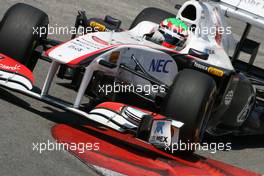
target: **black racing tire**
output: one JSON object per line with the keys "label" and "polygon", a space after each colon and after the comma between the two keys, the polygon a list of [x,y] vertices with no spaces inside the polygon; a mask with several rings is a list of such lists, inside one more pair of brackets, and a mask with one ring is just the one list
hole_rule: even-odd
{"label": "black racing tire", "polygon": [[40,29],[41,26],[47,28],[49,20],[47,14],[39,9],[23,3],[17,3],[8,9],[0,23],[0,52],[10,57],[15,59],[26,66],[30,64],[29,62],[34,62],[32,57],[34,50],[39,43],[42,38],[46,37],[47,34],[40,35],[36,33],[34,29]]}
{"label": "black racing tire", "polygon": [[153,7],[149,7],[142,10],[137,16],[132,23],[129,29],[131,29],[135,27],[138,24],[143,21],[148,21],[153,22],[158,24],[165,19],[171,17],[176,17],[176,15],[161,9]]}
{"label": "black racing tire", "polygon": [[187,144],[194,143],[200,143],[206,129],[209,118],[210,118],[212,109],[214,104],[216,93],[216,84],[213,78],[201,72],[189,69],[184,69],[178,73],[170,90],[165,98],[165,101],[162,109],[164,115],[173,119],[180,121],[184,123],[183,127],[180,129],[179,138],[181,141]]}

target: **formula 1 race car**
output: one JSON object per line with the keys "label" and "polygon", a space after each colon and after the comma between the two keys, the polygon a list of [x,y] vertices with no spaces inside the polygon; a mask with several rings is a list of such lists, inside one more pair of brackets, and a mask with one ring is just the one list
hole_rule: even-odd
{"label": "formula 1 race car", "polygon": [[[179,51],[165,47],[151,40],[150,36],[161,21],[169,17],[176,17],[176,15],[157,8],[146,8],[136,17],[128,30],[122,29],[120,20],[107,16],[103,19],[95,18],[88,19],[83,11],[80,11],[76,19],[75,28],[82,27],[92,29],[84,35],[80,36],[73,35],[71,41],[63,42],[47,38],[48,16],[42,11],[34,7],[20,3],[13,6],[6,12],[0,24],[0,86],[15,90],[66,110],[73,112],[121,132],[134,130],[136,136],[160,147],[181,140],[187,142],[200,142],[206,132],[212,135],[222,135],[230,133],[239,134],[263,134],[263,102],[264,70],[253,65],[260,44],[247,38],[251,25],[263,28],[264,17],[255,18],[255,12],[246,12],[223,1],[215,2],[204,2],[191,0],[186,2],[182,6],[176,5],[179,9],[177,17],[186,23],[191,31],[185,47]],[[162,115],[162,123],[156,122],[155,115],[137,115],[136,110],[127,109],[125,118],[120,118],[116,115],[110,116],[108,110],[104,111],[106,121],[87,113],[81,102],[85,94],[89,95],[94,107],[104,101],[116,101],[143,108]],[[74,103],[68,104],[49,95],[51,84],[56,74],[59,78],[72,80],[71,86],[78,91]],[[34,77],[32,72],[39,58],[52,62],[43,87],[40,94],[34,88]],[[237,18],[248,23],[239,43],[235,43],[230,32],[219,33],[220,29],[228,29],[224,15]],[[162,134],[163,125],[165,129],[174,128],[179,130],[174,137],[175,132],[165,134],[172,139],[168,144],[163,140],[165,136],[155,136],[155,132]],[[250,64],[238,60],[241,51],[251,54]],[[215,33],[202,34],[198,31],[205,27],[217,29]],[[163,124],[159,128],[156,123]],[[23,17],[23,21],[16,17]],[[231,57],[232,49],[235,48]],[[113,123],[112,119],[117,119]]]}

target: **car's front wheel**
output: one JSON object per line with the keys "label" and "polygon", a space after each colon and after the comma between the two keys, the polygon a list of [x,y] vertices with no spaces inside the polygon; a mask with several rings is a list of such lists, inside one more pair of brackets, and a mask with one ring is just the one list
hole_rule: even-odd
{"label": "car's front wheel", "polygon": [[[47,33],[47,28],[49,20],[48,19],[48,15],[44,12],[39,9],[23,3],[17,3],[8,9],[0,23],[0,52],[11,57],[21,63],[28,67],[29,69],[33,70],[38,58],[33,56],[34,51],[42,39],[46,37]],[[40,36],[40,31],[44,33]]]}
{"label": "car's front wheel", "polygon": [[193,70],[185,69],[179,72],[165,99],[165,102],[163,106],[163,114],[176,120],[183,122],[184,126],[180,130],[180,140],[185,143],[189,144],[194,142],[197,143],[201,142],[202,138],[207,126],[207,123],[210,117],[215,98],[216,92],[216,84],[213,78],[203,73]]}

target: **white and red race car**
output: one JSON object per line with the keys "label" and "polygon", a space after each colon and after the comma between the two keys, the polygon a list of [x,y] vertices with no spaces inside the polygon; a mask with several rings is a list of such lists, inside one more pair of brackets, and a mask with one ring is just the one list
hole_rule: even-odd
{"label": "white and red race car", "polygon": [[[121,132],[128,131],[134,131],[137,136],[144,136],[144,140],[161,147],[182,140],[186,142],[200,142],[205,132],[215,135],[221,135],[229,133],[243,134],[254,133],[263,133],[264,129],[261,122],[258,129],[243,128],[252,122],[250,116],[254,110],[263,113],[263,70],[252,65],[259,45],[257,42],[247,39],[247,35],[252,24],[263,28],[260,22],[264,18],[250,18],[251,13],[243,13],[246,19],[251,19],[239,44],[235,43],[230,32],[219,33],[220,28],[227,29],[223,11],[232,13],[236,18],[242,13],[225,2],[203,2],[190,0],[183,4],[178,11],[177,17],[186,22],[191,29],[190,36],[184,49],[180,51],[169,49],[154,42],[149,37],[163,19],[177,16],[171,13],[155,8],[146,8],[136,17],[129,30],[120,29],[121,21],[108,16],[104,20],[96,18],[87,19],[84,12],[79,12],[76,21],[76,28],[81,26],[98,30],[78,37],[74,35],[70,41],[60,42],[47,38],[47,33],[39,35],[40,31],[34,29],[45,29],[48,25],[48,16],[42,11],[34,7],[20,3],[13,6],[5,13],[0,25],[0,85],[20,92],[64,109],[73,112]],[[145,105],[153,112],[162,114],[163,120],[156,120],[154,115],[145,114],[136,108],[126,106],[119,115],[108,110],[97,109],[87,112],[80,107],[85,93],[92,95],[90,99],[99,99],[99,101],[123,101],[128,104],[132,104],[144,109]],[[58,71],[59,78],[65,78],[68,71],[74,72],[70,77],[78,90],[77,97],[71,105],[58,100],[48,94],[54,77]],[[32,72],[39,58],[51,61],[51,65],[41,92],[34,91],[34,76]],[[242,50],[252,54],[251,64],[246,64],[236,59]],[[116,85],[125,87],[124,91],[117,92],[104,90],[103,87],[116,87]],[[215,33],[202,34],[198,31],[205,27],[217,29]],[[230,58],[231,48],[235,49],[234,55]],[[19,20],[18,16],[24,16],[24,21]],[[252,86],[257,83],[258,87]]]}

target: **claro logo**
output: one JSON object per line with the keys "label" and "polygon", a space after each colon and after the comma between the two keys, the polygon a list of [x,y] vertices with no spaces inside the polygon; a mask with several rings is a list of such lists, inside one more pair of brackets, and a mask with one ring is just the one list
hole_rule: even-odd
{"label": "claro logo", "polygon": [[21,65],[16,64],[15,66],[10,66],[2,64],[0,64],[0,69],[2,69],[12,71],[16,71],[20,70],[21,66]]}

